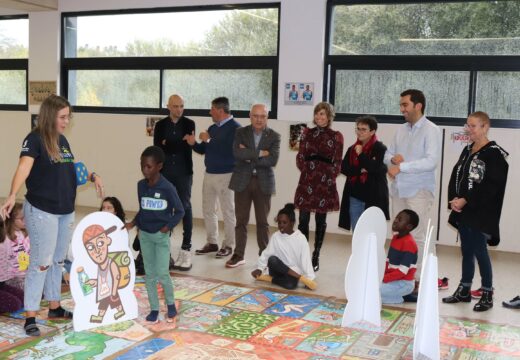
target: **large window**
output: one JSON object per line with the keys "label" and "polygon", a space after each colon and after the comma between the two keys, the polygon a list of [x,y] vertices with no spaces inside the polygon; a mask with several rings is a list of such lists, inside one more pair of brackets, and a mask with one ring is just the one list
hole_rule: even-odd
{"label": "large window", "polygon": [[278,63],[279,23],[279,4],[250,4],[246,5],[235,5],[87,13],[68,13],[63,15],[63,86],[71,103],[80,111],[149,112],[165,112],[168,96],[174,93],[184,95],[187,115],[207,115],[212,99],[219,96],[229,97],[233,113],[238,116],[247,114],[251,105],[258,102],[267,103],[276,116],[276,98]]}
{"label": "large window", "polygon": [[0,17],[0,109],[5,110],[27,110],[27,89],[28,49],[28,35],[29,27],[27,16]]}
{"label": "large window", "polygon": [[375,114],[383,121],[396,121],[400,120],[398,102],[400,92],[408,88],[417,88],[423,90],[427,98],[427,116],[440,124],[461,124],[470,111],[481,110],[488,112],[497,125],[508,127],[520,127],[520,114],[520,102],[514,94],[520,84],[520,1],[507,0],[497,1],[403,1],[397,4],[393,1],[328,0],[326,72],[327,85],[325,91],[329,100],[336,105],[340,119],[349,120],[360,114]]}

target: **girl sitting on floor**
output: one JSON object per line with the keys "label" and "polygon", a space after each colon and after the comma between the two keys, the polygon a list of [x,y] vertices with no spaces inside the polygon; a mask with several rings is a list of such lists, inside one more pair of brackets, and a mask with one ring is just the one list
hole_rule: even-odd
{"label": "girl sitting on floor", "polygon": [[0,216],[0,312],[12,312],[17,311],[23,308],[24,293],[23,288],[24,286],[25,274],[29,264],[29,250],[30,248],[28,235],[25,226],[22,204],[16,203],[11,212],[10,217],[4,220]]}
{"label": "girl sitting on floor", "polygon": [[[306,237],[298,230],[294,231],[295,219],[294,204],[286,204],[284,208],[279,211],[275,221],[277,222],[279,231],[273,234],[266,249],[262,253],[258,261],[258,267],[250,274],[257,280],[271,282],[287,289],[295,289],[300,280],[308,289],[314,290],[317,285],[313,280],[315,277],[310,255],[309,246]],[[267,268],[268,274],[263,274]]]}

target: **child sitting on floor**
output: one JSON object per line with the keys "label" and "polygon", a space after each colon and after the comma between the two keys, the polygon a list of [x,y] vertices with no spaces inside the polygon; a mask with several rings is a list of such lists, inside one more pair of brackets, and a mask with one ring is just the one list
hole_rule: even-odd
{"label": "child sitting on floor", "polygon": [[23,290],[26,270],[29,264],[29,250],[30,248],[28,235],[25,226],[22,204],[16,203],[11,212],[10,217],[4,220],[0,217],[0,312],[12,312],[17,311],[23,308],[24,292]]}
{"label": "child sitting on floor", "polygon": [[[287,289],[295,289],[300,281],[311,290],[315,289],[317,285],[313,280],[315,276],[312,265],[308,243],[306,237],[298,230],[294,231],[295,217],[294,204],[286,204],[284,208],[280,210],[275,220],[279,230],[271,238],[266,249],[262,253],[258,261],[258,268],[251,273],[254,278],[258,280],[271,282]],[[267,267],[269,275],[262,273]]]}
{"label": "child sitting on floor", "polygon": [[418,252],[417,244],[410,232],[416,228],[419,222],[419,217],[415,211],[408,209],[403,209],[396,217],[392,224],[392,230],[395,234],[391,241],[386,264],[384,277],[381,286],[381,298],[383,304],[399,304],[405,302],[417,302],[417,297],[412,294],[415,284],[414,276],[416,271],[416,267]]}

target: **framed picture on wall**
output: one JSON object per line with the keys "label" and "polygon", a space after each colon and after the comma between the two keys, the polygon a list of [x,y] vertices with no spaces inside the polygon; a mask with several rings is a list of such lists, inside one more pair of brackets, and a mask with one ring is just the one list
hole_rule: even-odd
{"label": "framed picture on wall", "polygon": [[32,130],[37,126],[38,120],[38,114],[31,114],[31,130]]}
{"label": "framed picture on wall", "polygon": [[301,138],[304,129],[307,127],[305,123],[302,123],[298,124],[290,125],[289,146],[290,150],[298,151]]}
{"label": "framed picture on wall", "polygon": [[284,101],[285,105],[312,105],[314,97],[314,83],[294,82],[289,82],[285,84]]}
{"label": "framed picture on wall", "polygon": [[157,122],[162,119],[162,117],[154,116],[148,116],[150,117],[146,117],[146,135],[152,137],[154,136],[154,130],[156,122]]}
{"label": "framed picture on wall", "polygon": [[40,105],[49,95],[56,94],[57,87],[56,85],[56,81],[29,81],[29,105]]}

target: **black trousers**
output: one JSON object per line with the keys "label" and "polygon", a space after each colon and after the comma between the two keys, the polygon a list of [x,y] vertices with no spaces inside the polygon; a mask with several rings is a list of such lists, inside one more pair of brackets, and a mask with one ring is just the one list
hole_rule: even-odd
{"label": "black trousers", "polygon": [[287,265],[282,262],[279,258],[275,256],[271,256],[268,260],[268,267],[269,273],[272,277],[272,283],[276,284],[286,289],[290,289],[291,290],[296,288],[298,283],[299,279],[296,278],[288,274],[289,268]]}

